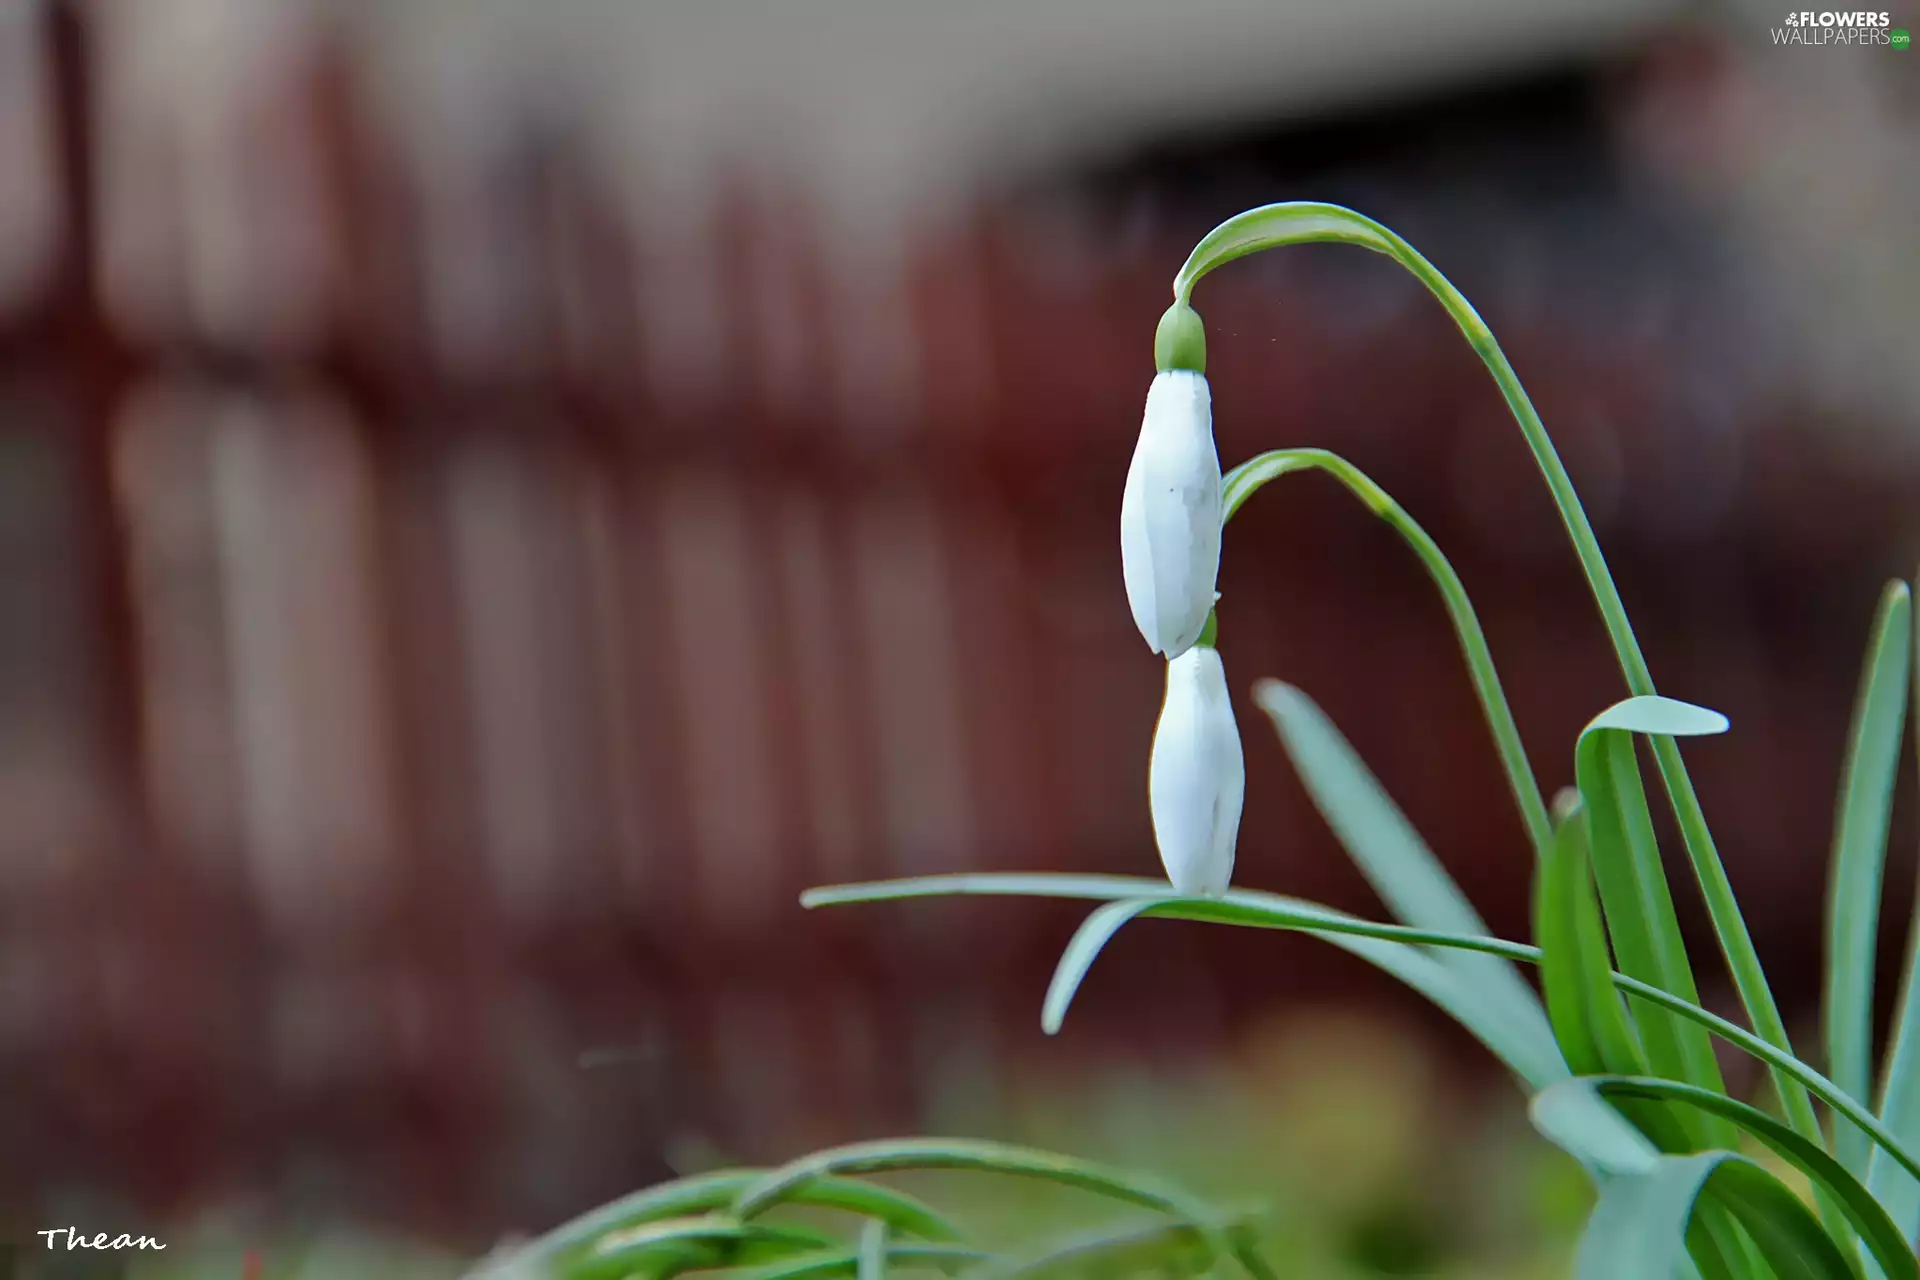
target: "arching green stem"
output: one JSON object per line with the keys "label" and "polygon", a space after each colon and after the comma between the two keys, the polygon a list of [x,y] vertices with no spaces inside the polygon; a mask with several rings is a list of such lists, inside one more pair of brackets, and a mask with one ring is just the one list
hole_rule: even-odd
{"label": "arching green stem", "polygon": [[1389,494],[1353,464],[1324,449],[1302,448],[1268,451],[1232,469],[1223,479],[1223,519],[1228,519],[1262,484],[1290,472],[1320,470],[1336,478],[1371,511],[1389,524],[1411,548],[1438,589],[1454,629],[1517,806],[1538,857],[1544,859],[1552,846],[1553,831],[1548,809],[1502,689],[1489,646],[1461,579],[1431,536]]}
{"label": "arching green stem", "polygon": [[[1631,693],[1639,696],[1656,692],[1653,680],[1591,526],[1548,433],[1492,333],[1466,298],[1426,259],[1390,229],[1349,209],[1318,202],[1289,202],[1252,209],[1222,223],[1198,243],[1172,284],[1176,305],[1187,304],[1198,281],[1213,268],[1250,253],[1290,244],[1324,242],[1355,244],[1389,256],[1417,277],[1441,303],[1493,376],[1546,481],[1577,554]],[[1669,737],[1652,739],[1655,757],[1713,925],[1743,1005],[1757,1033],[1772,1046],[1791,1054],[1789,1038],[1678,748]],[[1807,1091],[1789,1074],[1777,1069],[1772,1074],[1787,1116],[1794,1128],[1810,1138],[1819,1136],[1819,1124]]]}

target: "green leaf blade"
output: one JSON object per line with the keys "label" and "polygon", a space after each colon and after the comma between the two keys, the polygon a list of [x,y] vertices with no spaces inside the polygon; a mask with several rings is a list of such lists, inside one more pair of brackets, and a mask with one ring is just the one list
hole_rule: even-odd
{"label": "green leaf blade", "polygon": [[903,1170],[972,1170],[1050,1181],[1201,1224],[1209,1223],[1214,1216],[1208,1207],[1175,1188],[1107,1166],[1035,1149],[975,1139],[909,1138],[857,1143],[810,1154],[759,1176],[740,1190],[731,1205],[731,1214],[744,1221],[801,1196],[806,1188],[821,1178]]}
{"label": "green leaf blade", "polygon": [[[1549,1020],[1569,1068],[1576,1076],[1600,1074],[1608,1069],[1599,1044],[1594,1014],[1589,1005],[1589,991],[1579,929],[1581,879],[1585,880],[1587,897],[1591,899],[1591,871],[1586,861],[1584,823],[1577,813],[1559,824],[1553,845],[1535,875],[1534,938],[1542,953],[1541,983]],[[1607,997],[1618,999],[1609,982]]]}
{"label": "green leaf blade", "polygon": [[1126,923],[1152,907],[1177,899],[1179,895],[1158,895],[1108,903],[1091,913],[1077,931],[1062,954],[1043,1002],[1042,1025],[1046,1035],[1057,1034],[1073,999],[1093,963],[1105,946]]}
{"label": "green leaf blade", "polygon": [[[1397,918],[1412,926],[1462,934],[1487,934],[1486,925],[1459,887],[1337,728],[1303,690],[1267,679],[1256,686],[1255,701],[1270,718],[1314,804],[1368,881]],[[1550,1061],[1561,1055],[1539,996],[1510,963],[1485,954],[1446,953],[1441,962],[1479,992],[1489,1015],[1505,1023],[1515,1040],[1527,1043],[1527,1057]]]}
{"label": "green leaf blade", "polygon": [[[1493,937],[1458,935],[1360,919],[1321,905],[1259,891],[1239,889],[1217,898],[1191,898],[1168,901],[1143,911],[1141,915],[1311,933],[1364,954],[1359,945],[1388,944],[1393,956],[1429,965],[1429,974],[1448,975],[1422,949],[1440,947],[1482,952],[1516,961],[1538,963],[1542,955],[1537,947]],[[1765,1038],[1654,985],[1615,972],[1611,980],[1621,992],[1684,1018],[1759,1060],[1805,1095],[1809,1093],[1870,1135],[1904,1171],[1920,1178],[1920,1159],[1864,1105],[1802,1061]],[[1141,877],[1062,876],[1049,874],[998,873],[978,875],[949,875],[845,886],[813,891],[814,904],[959,894],[984,894],[1102,900],[1152,896],[1164,890],[1163,881]],[[1507,1058],[1502,1059],[1538,1091],[1569,1076],[1556,1051],[1557,1068],[1534,1079]],[[1436,1000],[1458,1019],[1454,1007]],[[1471,1009],[1469,992],[1463,1006]]]}
{"label": "green leaf blade", "polygon": [[633,1275],[662,1274],[689,1269],[728,1268],[780,1261],[833,1248],[838,1243],[830,1236],[806,1228],[742,1222],[717,1214],[650,1223],[604,1236],[587,1252],[568,1256],[559,1268],[567,1280],[625,1280]]}
{"label": "green leaf blade", "polygon": [[[1621,972],[1696,1004],[1698,995],[1655,836],[1633,742],[1634,734],[1686,735],[1723,733],[1728,722],[1716,712],[1652,694],[1628,699],[1605,710],[1583,730],[1576,747],[1576,778],[1588,824],[1592,865],[1607,928]],[[1724,1085],[1709,1037],[1698,1027],[1643,1006],[1634,1011],[1652,1073],[1724,1093]],[[1725,1147],[1734,1142],[1730,1128],[1713,1116],[1690,1113],[1682,1121],[1696,1148]]]}
{"label": "green leaf blade", "polygon": [[[731,1169],[692,1176],[638,1191],[578,1216],[522,1247],[515,1256],[528,1261],[552,1260],[589,1250],[604,1238],[666,1220],[711,1213],[729,1206],[741,1190],[763,1177],[763,1169]],[[812,1207],[836,1210],[886,1222],[895,1231],[933,1241],[956,1241],[961,1233],[951,1221],[917,1198],[881,1185],[828,1176],[809,1183],[795,1194],[792,1201]]]}
{"label": "green leaf blade", "polygon": [[[1872,1068],[1872,1008],[1877,937],[1889,821],[1905,723],[1911,656],[1911,601],[1906,583],[1896,581],[1887,586],[1877,611],[1861,675],[1837,803],[1827,910],[1827,944],[1824,1016],[1830,1078],[1861,1099],[1870,1096]],[[1835,1137],[1838,1155],[1851,1172],[1865,1177],[1872,1147],[1857,1130],[1845,1129]]]}
{"label": "green leaf blade", "polygon": [[[886,1249],[887,1264],[903,1269],[938,1269],[951,1274],[991,1259],[989,1255],[977,1249],[957,1245],[928,1243],[924,1244],[891,1244]],[[752,1280],[829,1280],[857,1275],[860,1264],[859,1250],[841,1250],[808,1257],[756,1270],[751,1273]]]}
{"label": "green leaf blade", "polygon": [[1726,1095],[1663,1079],[1608,1076],[1575,1081],[1614,1103],[1638,1099],[1695,1107],[1720,1116],[1779,1155],[1835,1202],[1875,1259],[1887,1280],[1916,1280],[1920,1272],[1906,1237],[1867,1187],[1824,1148],[1774,1117]]}
{"label": "green leaf blade", "polygon": [[[1920,897],[1910,918],[1906,962],[1882,1078],[1878,1114],[1890,1131],[1908,1145],[1920,1145]],[[1920,1234],[1920,1179],[1875,1147],[1868,1166],[1867,1183],[1909,1240]]]}
{"label": "green leaf blade", "polygon": [[1720,1094],[1670,1080],[1570,1079],[1534,1097],[1529,1112],[1542,1134],[1601,1172],[1600,1195],[1577,1250],[1575,1272],[1579,1280],[1642,1280],[1688,1273],[1695,1250],[1712,1273],[1727,1270],[1726,1255],[1736,1248],[1727,1219],[1741,1224],[1779,1280],[1857,1280],[1845,1252],[1790,1190],[1759,1166],[1731,1151],[1640,1157],[1620,1152],[1605,1131],[1596,1132],[1593,1119],[1609,1095],[1692,1103],[1730,1119],[1746,1120],[1802,1158],[1807,1167],[1851,1186],[1853,1207],[1868,1225],[1880,1227],[1874,1238],[1898,1280],[1913,1276],[1913,1259],[1861,1186],[1820,1149],[1777,1122]]}
{"label": "green leaf blade", "polygon": [[857,1251],[856,1280],[886,1280],[888,1269],[888,1234],[885,1222],[878,1219],[870,1219],[863,1226]]}

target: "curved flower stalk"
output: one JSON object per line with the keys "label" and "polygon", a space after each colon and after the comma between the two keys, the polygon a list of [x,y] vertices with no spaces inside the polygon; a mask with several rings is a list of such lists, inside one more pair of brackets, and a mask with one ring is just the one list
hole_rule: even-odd
{"label": "curved flower stalk", "polygon": [[1226,891],[1231,878],[1245,789],[1244,757],[1220,655],[1212,643],[1212,625],[1198,643],[1168,663],[1166,695],[1154,738],[1149,769],[1149,800],[1156,843],[1171,883],[1183,895],[1217,895]]}
{"label": "curved flower stalk", "polygon": [[1177,367],[1157,373],[1149,389],[1145,412],[1124,488],[1121,515],[1122,575],[1135,623],[1151,649],[1173,660],[1197,643],[1214,603],[1220,551],[1222,518],[1221,473],[1211,427],[1210,389],[1202,371]]}
{"label": "curved flower stalk", "polygon": [[1457,573],[1432,537],[1384,489],[1346,459],[1319,447],[1269,450],[1234,467],[1223,476],[1223,521],[1230,521],[1237,510],[1262,486],[1284,475],[1316,470],[1329,474],[1400,535],[1421,562],[1439,592],[1450,619],[1519,812],[1539,859],[1546,860],[1554,844],[1554,831],[1547,804],[1526,753],[1476,613]]}
{"label": "curved flower stalk", "polygon": [[[1283,202],[1248,210],[1223,222],[1199,241],[1173,280],[1174,302],[1167,315],[1190,314],[1194,286],[1215,267],[1262,250],[1300,243],[1349,243],[1389,256],[1416,277],[1436,297],[1493,376],[1541,470],[1581,564],[1631,694],[1643,697],[1657,690],[1596,537],[1550,436],[1491,330],[1463,294],[1417,250],[1389,228],[1348,208],[1321,202]],[[1742,1004],[1758,1033],[1791,1054],[1789,1037],[1677,745],[1668,737],[1653,739],[1654,755],[1713,926]],[[1794,1081],[1775,1072],[1774,1079],[1790,1121],[1806,1137],[1819,1134],[1819,1123],[1806,1092]],[[1164,318],[1155,342],[1157,351],[1170,322]]]}

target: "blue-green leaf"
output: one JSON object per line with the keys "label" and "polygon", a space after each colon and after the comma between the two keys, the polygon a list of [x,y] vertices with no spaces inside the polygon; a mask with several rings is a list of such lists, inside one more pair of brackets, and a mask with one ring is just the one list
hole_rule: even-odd
{"label": "blue-green leaf", "polygon": [[[1313,933],[1334,941],[1345,935],[1355,942],[1385,943],[1398,956],[1429,962],[1434,973],[1447,974],[1418,948],[1457,948],[1535,964],[1541,959],[1539,948],[1498,938],[1452,934],[1359,919],[1323,906],[1260,891],[1232,890],[1220,897],[1167,900],[1141,911],[1142,915]],[[1103,901],[1164,895],[1164,881],[1142,877],[1029,873],[990,873],[941,875],[813,889],[801,896],[807,906],[965,895],[1018,896]],[[1691,1022],[1766,1064],[1779,1078],[1812,1095],[1870,1135],[1906,1170],[1920,1177],[1920,1160],[1862,1104],[1806,1063],[1749,1030],[1658,987],[1616,972],[1612,982],[1627,996]],[[1565,1064],[1556,1057],[1557,1067],[1536,1089],[1567,1078]],[[1389,964],[1355,948],[1358,953],[1397,973]],[[1465,994],[1462,1007],[1470,1008],[1471,993]]]}
{"label": "blue-green leaf", "polygon": [[[1873,992],[1876,946],[1888,828],[1905,719],[1911,648],[1911,603],[1906,583],[1895,581],[1882,594],[1863,668],[1837,804],[1827,916],[1827,962],[1824,1016],[1831,1079],[1857,1097],[1868,1097],[1871,1089]],[[1866,1177],[1871,1146],[1858,1130],[1842,1129],[1836,1136],[1837,1155],[1851,1172]]]}
{"label": "blue-green leaf", "polygon": [[870,1218],[863,1227],[857,1252],[857,1280],[885,1280],[888,1268],[888,1236],[885,1221]]}
{"label": "blue-green leaf", "polygon": [[1160,1221],[1121,1228],[1102,1227],[1057,1244],[1036,1255],[985,1271],[981,1280],[1047,1280],[1060,1277],[1112,1275],[1174,1276],[1206,1274],[1211,1259],[1204,1240],[1190,1224]]}
{"label": "blue-green leaf", "polygon": [[[1477,988],[1421,946],[1343,931],[1357,921],[1341,912],[1298,900],[1267,896],[1304,930],[1325,924],[1324,940],[1365,960],[1419,992],[1462,1025],[1534,1090],[1567,1076],[1564,1062],[1543,1057],[1532,1038],[1520,1037]],[[1160,893],[1109,902],[1089,915],[1063,953],[1049,987],[1042,1018],[1049,1032],[1056,1031],[1082,981],[1102,948],[1126,922],[1145,914],[1183,914],[1199,902],[1220,901],[1185,899]]]}
{"label": "blue-green leaf", "polygon": [[[1906,962],[1894,1025],[1882,1075],[1879,1115],[1891,1132],[1906,1145],[1920,1146],[1920,900],[1916,903],[1909,926]],[[1905,1237],[1911,1240],[1920,1232],[1920,1179],[1876,1148],[1868,1164],[1867,1185],[1882,1202]]]}
{"label": "blue-green leaf", "polygon": [[1550,1092],[1581,1086],[1614,1103],[1639,1100],[1694,1107],[1721,1116],[1783,1158],[1830,1198],[1872,1254],[1886,1280],[1916,1280],[1920,1270],[1903,1233],[1867,1188],[1823,1147],[1772,1116],[1738,1100],[1690,1085],[1659,1078],[1591,1077],[1557,1086]]}
{"label": "blue-green leaf", "polygon": [[[939,1269],[950,1274],[991,1259],[989,1255],[975,1248],[943,1243],[893,1244],[887,1247],[886,1258],[890,1265],[903,1270]],[[855,1277],[861,1260],[857,1250],[836,1250],[814,1254],[753,1271],[751,1280],[836,1280],[840,1277]]]}
{"label": "blue-green leaf", "polygon": [[[1312,800],[1364,876],[1397,918],[1413,926],[1463,934],[1487,934],[1486,925],[1458,886],[1335,726],[1303,691],[1277,681],[1263,680],[1255,687],[1255,699],[1273,723]],[[1513,1040],[1526,1045],[1525,1056],[1548,1063],[1561,1055],[1539,997],[1511,964],[1487,955],[1443,953],[1441,962],[1477,992],[1488,1016],[1504,1024]]]}
{"label": "blue-green leaf", "polygon": [[[682,1219],[728,1207],[740,1191],[763,1176],[763,1170],[739,1169],[710,1172],[643,1189],[574,1218],[519,1249],[513,1256],[526,1265],[586,1250],[603,1237],[667,1219]],[[813,1207],[834,1209],[888,1222],[894,1230],[930,1240],[949,1241],[959,1239],[959,1229],[930,1206],[913,1197],[886,1187],[840,1177],[816,1178],[795,1193],[792,1201]]]}
{"label": "blue-green leaf", "polygon": [[1646,1280],[1677,1275],[1687,1263],[1687,1225],[1709,1200],[1722,1205],[1748,1231],[1778,1280],[1858,1280],[1843,1252],[1794,1194],[1763,1168],[1734,1153],[1719,1150],[1685,1156],[1661,1155],[1651,1170],[1606,1180],[1576,1254],[1576,1280]]}
{"label": "blue-green leaf", "polygon": [[1541,972],[1550,1018],[1574,1074],[1646,1075],[1644,1055],[1611,977],[1612,968],[1589,862],[1585,815],[1576,808],[1556,829],[1554,844],[1536,877],[1535,936],[1542,951]]}
{"label": "blue-green leaf", "polygon": [[1058,1033],[1073,999],[1091,966],[1106,944],[1126,923],[1145,911],[1164,902],[1177,900],[1180,895],[1160,895],[1108,903],[1091,913],[1076,932],[1061,955],[1043,1002],[1042,1027],[1048,1036]]}
{"label": "blue-green leaf", "polygon": [[585,1252],[566,1256],[558,1268],[566,1280],[625,1280],[636,1275],[661,1274],[682,1270],[738,1267],[796,1257],[836,1246],[834,1238],[807,1228],[740,1222],[724,1215],[714,1214],[653,1222],[607,1234]]}
{"label": "blue-green leaf", "polygon": [[908,1169],[974,1170],[1051,1181],[1168,1214],[1200,1225],[1210,1224],[1216,1215],[1203,1203],[1176,1189],[1145,1177],[1055,1153],[1001,1143],[965,1139],[911,1138],[857,1143],[816,1152],[762,1174],[739,1190],[730,1208],[734,1217],[747,1221],[777,1205],[801,1198],[806,1188],[822,1178]]}
{"label": "blue-green leaf", "polygon": [[[1897,1017],[1883,1075],[1879,1116],[1890,1131],[1904,1143],[1920,1149],[1920,903],[1916,904],[1910,930],[1907,959]],[[1920,1180],[1876,1146],[1868,1163],[1867,1184],[1909,1240],[1920,1234]]]}
{"label": "blue-green leaf", "polygon": [[[1634,733],[1676,736],[1720,733],[1728,727],[1723,715],[1653,694],[1628,699],[1601,712],[1583,731],[1576,747],[1576,778],[1586,816],[1592,867],[1620,971],[1697,1004],[1698,995],[1662,864],[1633,746]],[[1708,1036],[1698,1028],[1642,1006],[1634,1014],[1652,1073],[1724,1093],[1724,1085]],[[1682,1118],[1697,1147],[1728,1147],[1735,1141],[1730,1127],[1713,1117],[1694,1114]]]}

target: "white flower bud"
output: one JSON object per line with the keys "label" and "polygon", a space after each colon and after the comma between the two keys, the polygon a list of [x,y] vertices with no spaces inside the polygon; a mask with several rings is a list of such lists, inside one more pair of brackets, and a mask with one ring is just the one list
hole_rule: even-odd
{"label": "white flower bud", "polygon": [[1197,645],[1168,663],[1166,695],[1154,738],[1149,771],[1149,799],[1155,838],[1168,876],[1177,891],[1190,895],[1216,895],[1225,892],[1230,882],[1245,791],[1244,758],[1220,656],[1211,645]]}
{"label": "white flower bud", "polygon": [[1203,374],[1181,369],[1157,374],[1149,389],[1141,430],[1126,480],[1121,513],[1121,542],[1125,585],[1136,626],[1154,651],[1175,659],[1195,644],[1215,603],[1222,520],[1221,472],[1212,435],[1209,386]]}

